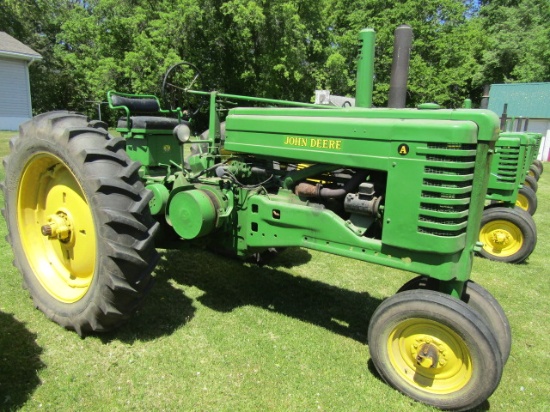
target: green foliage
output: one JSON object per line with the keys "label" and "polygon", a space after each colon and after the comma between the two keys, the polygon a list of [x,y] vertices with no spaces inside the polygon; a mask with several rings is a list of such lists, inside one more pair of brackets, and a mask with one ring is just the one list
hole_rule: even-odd
{"label": "green foliage", "polygon": [[415,31],[411,58],[408,105],[434,101],[448,107],[459,107],[466,96],[479,102],[483,85],[494,82],[515,81],[550,81],[550,4],[545,0],[489,1],[453,0],[402,0],[393,2],[373,0],[146,0],[5,0],[0,5],[0,27],[43,55],[44,60],[31,66],[33,105],[37,113],[61,107],[93,113],[95,109],[89,101],[104,101],[106,92],[111,89],[139,93],[159,93],[162,75],[173,63],[183,60],[196,64],[203,74],[205,88],[240,94],[305,101],[311,101],[315,89],[329,89],[333,94],[354,96],[358,31],[371,26],[377,33],[374,105],[386,106],[393,49],[393,31],[399,24],[410,24]]}
{"label": "green foliage", "polygon": [[483,64],[476,78],[477,83],[531,82],[550,81],[550,24],[550,3],[546,0],[524,0],[511,2],[499,0],[490,2],[481,9],[481,18],[488,37],[485,49],[483,53]]}
{"label": "green foliage", "polygon": [[[356,36],[360,29],[366,27],[375,27],[377,40],[375,70],[376,75],[373,101],[375,105],[383,106],[387,104],[393,48],[393,31],[401,24],[409,24],[414,29],[414,39],[411,57],[408,100],[410,105],[428,101],[434,101],[447,107],[458,107],[465,97],[469,97],[473,72],[476,68],[483,36],[475,19],[468,18],[469,4],[454,0],[438,1],[433,0],[388,2],[365,0],[358,2],[347,2],[340,0],[332,0],[328,8],[343,11],[334,14],[330,26],[334,27],[335,43],[341,47],[331,49],[333,54],[346,56],[346,63],[340,63],[341,68],[347,67],[353,70],[356,50]],[[347,76],[347,86],[346,94],[354,94],[354,83],[351,77],[353,71]],[[332,86],[329,79],[328,88]]]}

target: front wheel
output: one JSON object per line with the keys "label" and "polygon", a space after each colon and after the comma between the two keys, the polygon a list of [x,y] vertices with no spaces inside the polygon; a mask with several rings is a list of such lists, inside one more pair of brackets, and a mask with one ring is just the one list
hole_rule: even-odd
{"label": "front wheel", "polygon": [[532,216],[534,215],[537,209],[538,205],[537,195],[534,190],[530,187],[526,186],[523,186],[519,189],[515,205],[522,209],[526,211]]}
{"label": "front wheel", "polygon": [[533,164],[537,167],[539,171],[539,175],[543,173],[544,169],[544,166],[542,161],[537,159],[536,158],[533,162]]}
{"label": "front wheel", "polygon": [[464,302],[439,292],[427,290],[412,290],[399,293],[385,300],[376,310],[371,319],[368,334],[369,348],[374,365],[384,380],[398,390],[416,400],[442,409],[455,410],[465,410],[473,408],[486,400],[493,392],[500,382],[503,366],[499,349],[494,335],[481,317]]}
{"label": "front wheel", "polygon": [[540,178],[541,172],[537,166],[533,164],[531,164],[527,173],[528,173],[528,175],[532,176],[538,181]]}
{"label": "front wheel", "polygon": [[523,186],[525,186],[529,188],[534,192],[536,193],[538,190],[538,183],[536,179],[532,176],[528,175],[525,176],[525,182],[524,180]]}
{"label": "front wheel", "polygon": [[512,208],[500,207],[492,207],[483,211],[479,236],[479,241],[484,244],[479,252],[481,256],[491,260],[513,263],[520,263],[527,259],[534,250],[537,242],[537,235],[535,223],[532,217],[525,211],[517,207]]}
{"label": "front wheel", "polygon": [[144,187],[138,175],[139,165],[128,158],[123,140],[112,138],[104,128],[104,124],[96,122],[89,123],[84,116],[66,112],[51,112],[39,116],[22,125],[19,136],[11,141],[11,153],[5,160],[6,179],[3,185],[5,204],[4,216],[8,224],[8,239],[14,251],[14,263],[20,271],[36,306],[55,322],[82,335],[94,331],[104,331],[114,328],[131,316],[149,292],[153,282],[151,274],[158,258],[153,242],[153,236],[158,226],[149,213],[148,204],[151,194]]}
{"label": "front wheel", "polygon": [[[511,329],[508,319],[503,309],[496,299],[484,288],[475,282],[469,280],[465,283],[461,299],[464,302],[483,318],[486,323],[490,328],[497,341],[500,352],[503,365],[505,365],[510,355],[512,342]],[[431,290],[435,291],[440,290],[440,280],[424,276],[418,276],[405,283],[396,293],[400,293],[408,290],[423,289]]]}

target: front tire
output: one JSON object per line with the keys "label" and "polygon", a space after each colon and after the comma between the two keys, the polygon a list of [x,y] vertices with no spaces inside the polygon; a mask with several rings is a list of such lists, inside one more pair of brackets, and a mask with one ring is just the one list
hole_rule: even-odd
{"label": "front tire", "polygon": [[530,175],[526,175],[525,178],[525,182],[524,180],[523,186],[525,186],[531,189],[532,189],[532,191],[536,193],[538,190],[538,183],[536,179],[532,176]]}
{"label": "front tire", "polygon": [[531,164],[527,173],[528,173],[528,175],[532,176],[538,181],[540,178],[541,172],[537,166],[533,164]]}
{"label": "front tire", "polygon": [[542,161],[537,159],[536,158],[533,162],[533,164],[537,167],[539,171],[539,175],[541,175],[542,174],[544,170],[544,166]]}
{"label": "front tire", "polygon": [[535,249],[537,238],[536,226],[532,216],[525,211],[517,207],[512,208],[500,207],[493,207],[484,210],[481,221],[479,236],[479,241],[484,244],[479,252],[481,256],[491,260],[512,263],[519,263],[525,261]]}
{"label": "front tire", "polygon": [[82,335],[95,331],[106,331],[118,326],[130,317],[150,291],[153,281],[151,274],[158,258],[152,239],[159,225],[151,218],[148,206],[150,195],[138,177],[139,164],[131,161],[126,154],[124,140],[111,137],[100,122],[89,123],[84,116],[67,112],[51,112],[38,116],[21,126],[19,136],[11,140],[11,153],[4,161],[6,177],[3,187],[5,199],[4,216],[8,224],[8,239],[13,249],[15,266],[19,269],[36,306],[55,322]]}
{"label": "front tire", "polygon": [[534,190],[527,186],[523,186],[519,189],[515,205],[522,209],[526,211],[532,216],[534,215],[537,209],[538,205],[538,201],[537,196]]}
{"label": "front tire", "polygon": [[[508,319],[503,309],[496,299],[484,288],[475,282],[468,280],[465,284],[461,299],[478,314],[479,314],[490,328],[497,341],[500,352],[503,365],[505,365],[510,355],[512,342],[511,329]],[[417,276],[406,283],[396,292],[399,293],[409,290],[424,289],[436,291],[439,290],[440,281],[434,278],[430,278],[426,276]]]}
{"label": "front tire", "polygon": [[374,365],[384,380],[398,390],[416,400],[442,409],[455,410],[468,410],[482,403],[493,393],[501,379],[503,365],[496,341],[490,329],[479,315],[463,302],[442,293],[428,290],[411,290],[399,293],[385,300],[376,310],[371,319],[368,334],[369,348]]}

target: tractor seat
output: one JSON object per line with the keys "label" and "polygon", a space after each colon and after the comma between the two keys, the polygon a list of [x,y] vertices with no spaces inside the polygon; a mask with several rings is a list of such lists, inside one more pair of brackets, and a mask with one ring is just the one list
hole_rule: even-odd
{"label": "tractor seat", "polygon": [[[122,109],[127,113],[117,121],[117,129],[123,129],[128,130],[133,129],[156,130],[172,130],[179,124],[188,123],[182,120],[182,114],[181,109],[169,110],[165,110],[161,109],[159,101],[157,97],[153,95],[137,95],[121,93],[110,91],[108,97],[110,107],[116,109]],[[177,115],[177,117],[169,117],[159,116],[159,114],[170,115]]]}
{"label": "tractor seat", "polygon": [[138,129],[157,130],[168,129],[172,130],[179,124],[184,123],[188,123],[185,121],[181,121],[176,118],[171,118],[155,116],[131,116],[129,119],[129,125],[127,117],[122,117],[118,120],[117,124],[117,128],[124,129]]}

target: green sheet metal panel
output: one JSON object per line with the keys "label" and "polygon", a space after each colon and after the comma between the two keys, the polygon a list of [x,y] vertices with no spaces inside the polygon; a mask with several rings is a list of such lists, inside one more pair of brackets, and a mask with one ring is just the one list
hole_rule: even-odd
{"label": "green sheet metal panel", "polygon": [[227,119],[225,149],[271,159],[278,159],[381,171],[387,173],[387,180],[382,239],[378,241],[358,236],[330,211],[316,210],[305,205],[293,205],[275,196],[255,196],[251,201],[259,213],[242,215],[242,241],[252,248],[280,242],[295,244],[370,261],[385,260],[385,264],[421,273],[423,264],[440,266],[442,270],[436,277],[450,279],[454,276],[461,278],[468,272],[486,192],[489,168],[488,160],[498,133],[498,117],[489,111],[470,110],[345,109],[332,111],[304,109],[238,109],[231,111]]}
{"label": "green sheet metal panel", "polygon": [[507,117],[522,117],[534,119],[550,119],[550,82],[524,83],[502,84],[495,84],[491,85],[488,109],[500,116],[503,112],[504,104],[507,104]]}

